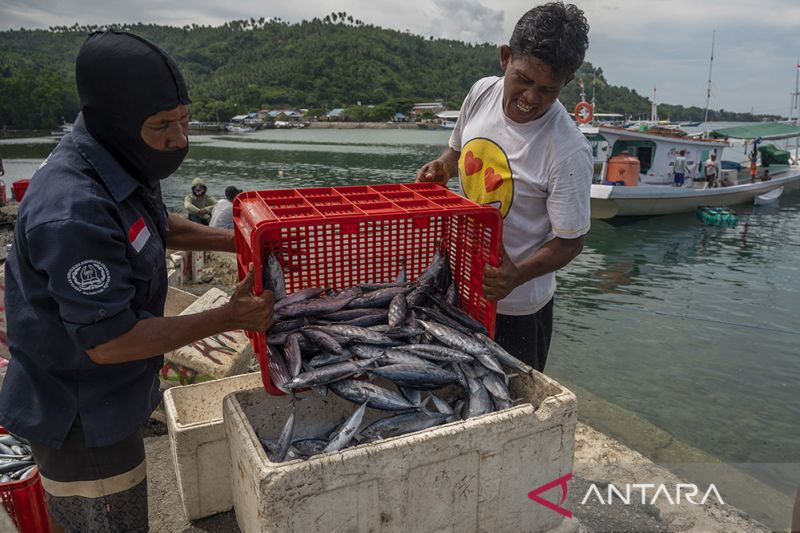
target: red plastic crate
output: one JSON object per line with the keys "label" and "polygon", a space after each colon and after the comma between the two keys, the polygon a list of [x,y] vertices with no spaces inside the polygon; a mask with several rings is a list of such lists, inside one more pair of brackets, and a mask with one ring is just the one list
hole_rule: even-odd
{"label": "red plastic crate", "polygon": [[[499,265],[502,236],[502,219],[499,211],[492,206],[480,206],[436,184],[416,183],[366,186],[355,186],[245,192],[235,198],[233,210],[239,280],[244,277],[251,261],[255,272],[254,293],[263,293],[261,272],[267,252],[274,253],[284,270],[287,294],[306,287],[345,288],[361,283],[393,282],[403,262],[409,281],[416,279],[429,264],[439,243],[446,249],[459,291],[459,305],[494,333],[496,304],[485,299],[482,292],[483,271],[486,264]],[[266,336],[263,332],[247,332],[259,360],[264,387],[272,395],[282,394],[272,383],[269,372]]]}
{"label": "red plastic crate", "polygon": [[[6,511],[15,523],[20,533],[49,533],[50,529],[43,488],[38,468],[34,468],[33,474],[26,479],[0,484],[0,499]],[[0,427],[0,435],[9,433],[6,429]]]}

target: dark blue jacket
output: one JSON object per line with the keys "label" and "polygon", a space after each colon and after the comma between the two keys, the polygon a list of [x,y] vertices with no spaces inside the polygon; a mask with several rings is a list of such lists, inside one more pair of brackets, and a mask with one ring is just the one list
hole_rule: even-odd
{"label": "dark blue jacket", "polygon": [[0,423],[12,432],[37,443],[56,448],[60,447],[76,416],[80,415],[88,447],[111,445],[138,430],[161,399],[157,374],[163,362],[163,356],[119,364],[97,365],[88,356],[85,351],[127,333],[141,319],[162,315],[167,291],[165,256],[167,213],[158,187],[150,191],[129,175],[117,161],[88,133],[80,115],[71,134],[66,135],[33,177],[19,210],[13,245],[6,262],[5,293],[9,348],[12,356],[0,396]]}

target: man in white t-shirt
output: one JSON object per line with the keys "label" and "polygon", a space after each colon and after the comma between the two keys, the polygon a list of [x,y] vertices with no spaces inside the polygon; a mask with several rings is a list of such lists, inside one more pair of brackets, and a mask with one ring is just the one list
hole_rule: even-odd
{"label": "man in white t-shirt", "polygon": [[590,194],[593,166],[591,147],[557,97],[582,63],[588,44],[588,25],[581,11],[574,5],[555,2],[533,8],[518,21],[508,45],[501,46],[500,56],[504,77],[489,77],[476,81],[465,99],[448,147],[439,158],[424,165],[417,174],[417,181],[446,184],[451,177],[458,175],[461,193],[475,202],[496,206],[504,216],[503,235],[504,254],[499,267],[487,267],[484,273],[484,293],[488,299],[498,301],[496,340],[513,355],[541,371],[545,365],[552,329],[552,313],[556,271],[566,265],[579,254],[590,225]]}
{"label": "man in white t-shirt", "polygon": [[232,206],[232,202],[237,195],[243,191],[233,186],[228,186],[225,190],[225,198],[218,201],[213,208],[209,225],[211,227],[229,229],[233,229]]}

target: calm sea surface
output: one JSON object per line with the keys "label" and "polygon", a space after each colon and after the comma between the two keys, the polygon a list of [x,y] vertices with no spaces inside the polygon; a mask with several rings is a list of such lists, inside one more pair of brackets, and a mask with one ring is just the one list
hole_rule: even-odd
{"label": "calm sea surface", "polygon": [[[739,206],[739,226],[732,228],[704,227],[692,214],[636,220],[619,226],[595,221],[581,256],[559,274],[555,330],[547,371],[558,380],[575,386],[608,407],[580,411],[588,420],[638,449],[647,448],[639,425],[627,424],[620,414],[610,419],[602,413],[628,413],[671,435],[675,441],[729,463],[783,463],[754,474],[789,495],[800,483],[797,467],[800,462],[800,310],[800,194],[782,196],[778,207]],[[179,210],[192,178],[203,177],[211,193],[220,197],[225,186],[234,185],[246,190],[410,181],[420,165],[437,156],[446,144],[449,132],[416,130],[268,130],[245,135],[193,136],[189,156],[177,174],[163,183],[164,199],[170,209]],[[5,183],[31,175],[53,147],[52,139],[0,140],[0,152],[6,164]],[[741,160],[740,154],[730,154],[727,158]]]}

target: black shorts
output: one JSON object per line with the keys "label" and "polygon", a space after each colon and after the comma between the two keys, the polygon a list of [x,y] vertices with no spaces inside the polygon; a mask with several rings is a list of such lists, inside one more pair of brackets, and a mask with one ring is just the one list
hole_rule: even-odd
{"label": "black shorts", "polygon": [[57,449],[35,444],[31,445],[33,455],[40,472],[49,510],[52,516],[66,532],[112,531],[141,532],[148,531],[147,483],[143,436],[140,430],[121,441],[109,446],[89,448],[85,444],[80,419],[76,419],[61,448]]}
{"label": "black shorts", "polygon": [[535,313],[530,315],[515,316],[498,314],[495,340],[507,351],[512,355],[538,371],[543,372],[547,357],[552,334],[553,314],[553,298],[545,306]]}

